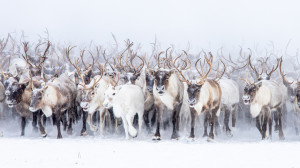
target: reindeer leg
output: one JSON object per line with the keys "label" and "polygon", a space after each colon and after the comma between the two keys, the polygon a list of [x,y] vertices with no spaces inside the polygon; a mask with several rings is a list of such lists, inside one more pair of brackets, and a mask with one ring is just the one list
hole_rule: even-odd
{"label": "reindeer leg", "polygon": [[[63,125],[63,130],[66,131],[67,125],[66,112],[67,111],[64,111],[61,116],[61,118]],[[59,119],[58,121],[60,121]]]}
{"label": "reindeer leg", "polygon": [[269,138],[272,139],[272,125],[273,119],[271,113],[269,115],[269,122],[268,120],[269,126]]}
{"label": "reindeer leg", "polygon": [[284,140],[285,139],[282,127],[282,109],[280,106],[278,109],[279,126],[279,136],[280,140]]}
{"label": "reindeer leg", "polygon": [[151,131],[149,120],[149,114],[150,110],[146,110],[143,115],[144,123],[145,121],[146,128],[149,134]]}
{"label": "reindeer leg", "polygon": [[268,116],[269,114],[267,109],[266,106],[263,110],[263,118],[262,133],[262,139],[264,140],[267,136],[266,132],[267,130],[267,125],[269,118]]}
{"label": "reindeer leg", "polygon": [[97,110],[96,112],[92,114],[92,122],[95,126],[96,125],[97,119]]}
{"label": "reindeer leg", "polygon": [[234,104],[232,108],[232,127],[235,127],[236,125],[236,116],[237,108],[238,104]]}
{"label": "reindeer leg", "polygon": [[41,115],[43,123],[44,128],[46,126],[47,118],[45,115],[44,116],[41,110]]}
{"label": "reindeer leg", "polygon": [[83,126],[82,124],[81,136],[86,136],[87,135],[86,128],[86,123],[88,112],[86,112],[81,109],[82,111],[82,116],[83,114],[82,120]]}
{"label": "reindeer leg", "polygon": [[294,123],[295,131],[296,135],[299,135],[299,128],[298,130],[299,122],[299,116],[297,112],[294,112]]}
{"label": "reindeer leg", "polygon": [[275,126],[273,127],[275,127],[274,130],[276,132],[280,131],[279,130],[279,121],[278,110],[276,110],[273,115],[274,115]]}
{"label": "reindeer leg", "polygon": [[32,112],[33,117],[32,122],[33,130],[36,131],[38,130],[37,125],[37,118],[38,112],[34,112],[33,114]]}
{"label": "reindeer leg", "polygon": [[208,135],[207,131],[208,123],[210,120],[211,116],[209,111],[207,111],[205,112],[204,127],[204,132],[203,137],[207,137]]}
{"label": "reindeer leg", "polygon": [[105,120],[105,113],[107,112],[106,109],[103,109],[100,116],[100,136],[103,136],[104,132]]}
{"label": "reindeer leg", "polygon": [[60,115],[61,111],[57,111],[56,114],[56,118],[58,122],[56,122],[57,130],[58,134],[57,135],[57,139],[62,139],[61,131],[60,127],[61,113]]}
{"label": "reindeer leg", "polygon": [[88,114],[87,121],[88,125],[89,123],[90,129],[94,132],[96,132],[98,130],[97,126],[94,125],[92,121],[92,114]]}
{"label": "reindeer leg", "polygon": [[72,135],[72,124],[74,121],[73,122],[74,118],[74,112],[71,110],[74,108],[70,108],[68,111],[69,122],[68,129],[67,133],[70,135]]}
{"label": "reindeer leg", "polygon": [[[56,125],[57,120],[56,115],[52,115],[53,126]],[[59,119],[58,121],[60,121]]]}
{"label": "reindeer leg", "polygon": [[156,121],[156,115],[157,117],[156,112],[157,114],[155,107],[154,109],[154,105],[152,109],[153,113],[151,119],[151,127],[153,127]]}
{"label": "reindeer leg", "polygon": [[195,126],[196,113],[195,109],[190,107],[191,119],[191,130],[189,138],[193,138],[191,139],[195,138],[194,130]]}
{"label": "reindeer leg", "polygon": [[261,115],[260,115],[256,117],[256,126],[259,131],[261,135],[263,135],[262,132],[261,125],[260,121]]}
{"label": "reindeer leg", "polygon": [[126,118],[123,116],[122,115],[122,119],[125,132],[125,137],[127,141],[129,138],[128,128],[128,124]]}
{"label": "reindeer leg", "polygon": [[218,135],[220,134],[218,133],[222,132],[219,130],[221,130],[218,118],[216,115],[215,122],[215,134]]}
{"label": "reindeer leg", "polygon": [[212,110],[212,116],[210,122],[210,128],[211,126],[209,136],[210,139],[214,139],[214,132],[213,134],[215,120],[216,118],[216,114],[219,109],[219,106],[218,106]]}
{"label": "reindeer leg", "polygon": [[160,107],[158,106],[154,107],[156,108],[156,125],[157,123],[156,127],[156,131],[153,138],[151,139],[156,140],[161,140],[160,129],[160,125],[162,117],[162,110],[164,110]]}
{"label": "reindeer leg", "polygon": [[173,132],[171,138],[172,139],[178,139],[179,137],[178,133],[179,129],[180,115],[180,111],[182,104],[183,103],[178,103],[177,105],[176,103],[173,113],[172,120],[173,128]]}
{"label": "reindeer leg", "polygon": [[231,129],[230,131],[229,125],[230,111],[228,108],[225,108],[225,113],[224,122],[226,130],[227,137],[228,136],[232,136]]}
{"label": "reindeer leg", "polygon": [[37,111],[39,112],[35,112],[37,113],[37,118],[40,132],[42,137],[47,137],[47,134],[44,127],[42,123],[42,114],[43,114],[41,110]]}
{"label": "reindeer leg", "polygon": [[21,117],[21,136],[24,136],[25,134],[26,118],[27,117]]}
{"label": "reindeer leg", "polygon": [[143,119],[143,115],[142,114],[138,114],[138,119],[139,117],[138,122],[139,127],[138,134],[140,136],[142,132]]}

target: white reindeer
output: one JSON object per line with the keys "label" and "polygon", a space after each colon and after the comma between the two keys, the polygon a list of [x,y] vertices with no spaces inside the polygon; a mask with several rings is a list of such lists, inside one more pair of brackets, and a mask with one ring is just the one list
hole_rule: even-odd
{"label": "white reindeer", "polygon": [[113,107],[113,111],[116,118],[122,118],[123,124],[125,131],[126,139],[129,139],[129,134],[133,137],[137,137],[137,131],[133,126],[133,120],[135,115],[138,114],[139,134],[140,134],[142,130],[142,126],[144,109],[144,97],[142,89],[138,86],[129,84],[124,84],[126,85],[116,86],[116,87],[111,85],[105,92],[105,99],[103,105],[105,108],[109,108]]}

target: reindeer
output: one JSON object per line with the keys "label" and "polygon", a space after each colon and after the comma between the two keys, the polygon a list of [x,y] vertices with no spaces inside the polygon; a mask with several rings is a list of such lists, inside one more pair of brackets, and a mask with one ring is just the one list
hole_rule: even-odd
{"label": "reindeer", "polygon": [[294,81],[290,82],[289,79],[287,79],[285,74],[282,71],[282,57],[280,60],[279,68],[281,76],[283,80],[283,84],[287,87],[287,93],[289,102],[293,104],[295,118],[294,116],[294,123],[295,129],[297,136],[299,133],[299,122],[300,118],[299,113],[300,109],[299,105],[300,103],[298,103],[300,100],[300,82],[297,81],[297,82]]}
{"label": "reindeer", "polygon": [[38,110],[42,110],[45,116],[48,117],[54,114],[58,122],[56,124],[58,133],[57,138],[60,139],[62,138],[60,127],[60,122],[62,118],[63,122],[65,131],[67,126],[66,115],[66,111],[68,110],[69,117],[68,134],[72,134],[72,126],[73,118],[74,103],[76,96],[76,85],[66,74],[62,74],[61,76],[53,80],[48,82],[40,89],[36,89],[32,91],[31,98],[31,102],[29,108],[31,112],[35,112]]}
{"label": "reindeer", "polygon": [[103,106],[108,109],[113,107],[113,112],[116,117],[118,118],[122,118],[123,125],[125,130],[126,139],[129,139],[129,134],[133,137],[137,137],[137,132],[135,128],[133,127],[132,123],[135,115],[137,114],[139,119],[138,118],[139,130],[139,135],[141,134],[142,128],[143,117],[144,109],[144,95],[142,89],[138,86],[130,84],[124,84],[126,85],[114,86],[110,85],[108,89],[105,92],[105,99],[103,103]]}
{"label": "reindeer", "polygon": [[[253,118],[256,118],[256,126],[262,136],[262,140],[267,138],[267,126],[269,123],[269,137],[272,138],[272,118],[271,114],[272,110],[276,110],[278,114],[279,126],[279,138],[284,140],[284,136],[282,128],[282,122],[281,118],[282,114],[282,108],[284,101],[285,94],[284,89],[274,82],[268,80],[264,80],[257,82],[260,79],[258,78],[251,84],[247,79],[243,79],[246,83],[244,90],[243,100],[245,105],[250,105],[250,112]],[[261,121],[263,123],[261,126]]]}
{"label": "reindeer", "polygon": [[[221,60],[222,63],[224,67],[224,69],[223,73],[220,73],[219,70],[219,63],[218,66],[216,76],[214,80],[218,82],[221,88],[222,93],[221,100],[221,106],[220,109],[222,110],[220,111],[225,113],[224,122],[225,129],[228,136],[232,136],[231,130],[229,127],[229,119],[230,113],[232,116],[232,127],[235,127],[236,123],[236,113],[239,101],[239,87],[237,83],[233,80],[228,78],[222,78],[225,73],[227,68],[226,69],[225,63]],[[230,56],[229,59],[232,63],[232,60]]]}
{"label": "reindeer", "polygon": [[[262,70],[260,74],[258,71],[251,63],[251,60],[252,52],[251,52],[248,59],[250,68],[254,71],[257,79],[257,81],[270,81],[271,79],[271,75],[278,69],[280,62],[281,59],[277,59],[277,63],[276,67],[273,65],[272,69],[268,74],[267,67],[268,69],[267,62],[269,58],[268,56],[266,59],[262,58],[260,59],[263,59],[258,61],[261,63]],[[279,115],[280,115],[278,111],[277,111],[273,113],[274,117],[275,125],[275,131],[277,132],[279,128]],[[282,106],[282,111],[283,111],[281,115],[286,113],[287,112],[286,105],[286,98],[287,100],[286,94],[283,95]],[[281,91],[286,92],[287,88],[283,85],[281,84],[278,86],[283,90]]]}
{"label": "reindeer", "polygon": [[[201,68],[201,71],[198,70],[197,65],[200,59],[196,60],[195,66],[197,70],[201,77],[199,81],[196,80],[190,81],[186,79],[179,69],[177,70],[183,79],[188,85],[187,91],[188,95],[188,102],[190,106],[191,118],[191,127],[190,138],[195,138],[194,130],[195,128],[195,122],[196,114],[200,115],[203,111],[205,113],[204,126],[204,132],[203,137],[209,136],[209,140],[214,139],[214,132],[213,134],[214,129],[215,121],[220,112],[221,99],[222,93],[221,88],[218,82],[214,80],[206,79],[211,70],[212,66],[213,57],[211,53],[209,53],[210,57],[209,59],[205,54],[205,61],[209,67],[209,68],[205,75],[202,65]],[[208,136],[207,132],[208,122],[211,127]],[[200,61],[200,65],[202,64]]]}
{"label": "reindeer", "polygon": [[[66,54],[67,58],[72,66],[76,69],[78,76],[82,81],[77,87],[80,97],[80,106],[83,110],[83,127],[81,131],[81,135],[86,135],[86,120],[88,123],[92,131],[97,131],[97,127],[93,124],[92,119],[93,114],[98,111],[99,111],[101,117],[100,122],[100,132],[101,136],[103,134],[104,122],[104,116],[109,114],[102,106],[104,99],[104,93],[107,88],[108,88],[109,84],[114,84],[114,82],[112,78],[108,75],[104,75],[105,73],[104,68],[99,62],[98,65],[98,69],[100,70],[101,74],[94,77],[91,80],[89,75],[83,72],[84,73],[82,73],[78,65],[79,62],[77,58],[74,64],[71,60],[69,55],[72,48],[68,47]],[[94,65],[94,56],[91,54],[93,61],[91,65],[87,66],[85,64],[85,66],[88,70],[85,72],[91,72],[91,70]],[[82,62],[84,62],[83,59]]]}
{"label": "reindeer", "polygon": [[[154,101],[156,112],[156,130],[154,135],[153,140],[159,140],[161,139],[160,130],[160,124],[162,120],[162,115],[172,118],[173,130],[171,137],[171,139],[178,139],[179,137],[178,133],[179,129],[180,112],[183,101],[184,90],[184,86],[182,82],[179,80],[175,70],[166,69],[160,67],[160,59],[158,56],[158,63],[159,69],[155,71],[154,75],[155,77],[153,89]],[[171,111],[171,114],[163,114],[167,112],[168,111]],[[168,60],[166,60],[165,65],[168,64]],[[167,55],[168,50],[167,48],[166,55]],[[166,109],[167,111],[163,111]],[[169,118],[166,119],[169,120]]]}

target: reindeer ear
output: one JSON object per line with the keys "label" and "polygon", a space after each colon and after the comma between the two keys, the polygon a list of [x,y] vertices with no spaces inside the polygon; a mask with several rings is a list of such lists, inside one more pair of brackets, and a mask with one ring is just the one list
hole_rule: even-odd
{"label": "reindeer ear", "polygon": [[17,77],[13,77],[18,81],[20,80],[19,76],[15,76]]}
{"label": "reindeer ear", "polygon": [[142,73],[137,73],[136,75],[137,79],[141,74]]}
{"label": "reindeer ear", "polygon": [[23,90],[25,90],[27,86],[28,86],[30,82],[29,81],[27,82],[22,84],[21,83],[19,87]]}
{"label": "reindeer ear", "polygon": [[262,86],[262,82],[260,82],[256,84],[256,87],[259,88]]}

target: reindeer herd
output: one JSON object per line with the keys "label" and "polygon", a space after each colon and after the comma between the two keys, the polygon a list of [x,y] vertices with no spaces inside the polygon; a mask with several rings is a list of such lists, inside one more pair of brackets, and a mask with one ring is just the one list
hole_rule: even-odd
{"label": "reindeer herd", "polygon": [[[300,95],[300,85],[294,74],[287,77],[282,68],[283,62],[282,58],[259,57],[253,65],[252,49],[245,51],[241,50],[235,61],[230,57],[225,57],[222,52],[215,54],[203,51],[197,55],[193,55],[184,50],[179,52],[170,47],[164,51],[158,51],[154,48],[151,54],[143,54],[133,47],[133,42],[126,41],[126,47],[120,51],[117,49],[109,54],[102,48],[97,47],[95,53],[91,50],[79,49],[75,46],[60,48],[49,42],[40,40],[36,45],[25,42],[18,43],[10,36],[0,41],[1,71],[0,90],[1,114],[5,119],[17,114],[21,119],[21,136],[25,135],[26,122],[31,121],[34,129],[39,129],[41,136],[46,138],[47,134],[45,127],[47,121],[57,127],[57,139],[62,138],[61,127],[69,134],[73,134],[73,125],[82,119],[82,128],[79,135],[84,136],[88,134],[86,124],[87,122],[90,130],[94,132],[99,131],[101,137],[107,129],[119,134],[121,125],[124,129],[126,139],[140,135],[144,129],[149,135],[154,132],[152,140],[161,140],[161,128],[165,130],[172,127],[171,139],[178,139],[183,130],[189,129],[189,138],[194,139],[199,116],[203,117],[203,136],[212,141],[220,131],[221,124],[226,136],[233,136],[230,126],[235,128],[239,113],[248,113],[255,120],[257,128],[263,139],[272,137],[273,120],[274,122],[274,129],[279,135],[279,139],[284,139],[283,126],[285,122],[293,123],[297,134],[299,125]],[[292,121],[283,118],[283,113],[290,113],[294,116]],[[294,109],[287,109],[288,105]]]}

